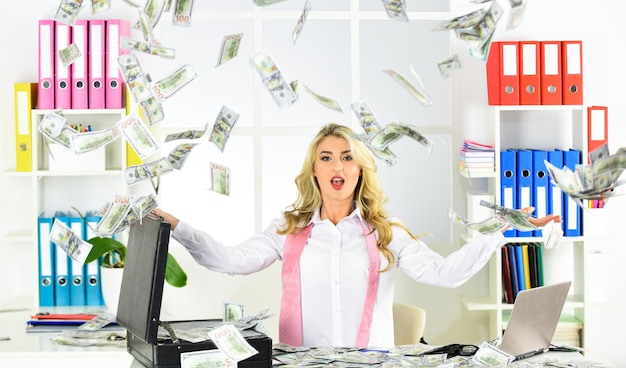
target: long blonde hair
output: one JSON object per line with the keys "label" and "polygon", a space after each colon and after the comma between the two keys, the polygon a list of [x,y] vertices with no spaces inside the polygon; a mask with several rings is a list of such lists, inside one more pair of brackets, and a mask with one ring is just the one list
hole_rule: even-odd
{"label": "long blonde hair", "polygon": [[278,234],[289,234],[298,232],[310,221],[315,211],[321,207],[322,203],[321,192],[313,171],[318,146],[325,138],[332,136],[348,140],[353,157],[361,168],[362,172],[354,192],[354,199],[358,204],[362,218],[378,232],[377,246],[388,262],[388,266],[382,272],[387,271],[396,260],[395,255],[388,247],[393,237],[392,226],[398,226],[405,230],[411,237],[418,239],[404,224],[397,221],[390,221],[385,206],[388,201],[388,197],[384,192],[377,174],[377,166],[373,155],[363,142],[356,138],[356,134],[348,127],[334,123],[330,123],[322,127],[309,146],[300,172],[295,179],[295,183],[298,189],[298,199],[285,210],[286,224],[284,228],[279,230]]}

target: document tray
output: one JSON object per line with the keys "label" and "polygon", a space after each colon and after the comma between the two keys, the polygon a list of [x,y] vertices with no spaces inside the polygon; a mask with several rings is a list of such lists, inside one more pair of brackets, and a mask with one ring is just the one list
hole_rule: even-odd
{"label": "document tray", "polygon": [[[132,224],[130,228],[126,259],[117,311],[117,322],[127,330],[127,351],[145,367],[161,368],[180,367],[180,354],[186,352],[218,349],[211,340],[195,343],[182,340],[174,340],[163,326],[176,330],[211,326],[223,322],[220,320],[160,321],[160,311],[162,300],[171,225],[161,219],[149,216]],[[253,346],[259,353],[245,360],[238,362],[238,367],[272,367],[272,340],[264,334],[251,330],[246,330],[242,333],[247,342]]]}

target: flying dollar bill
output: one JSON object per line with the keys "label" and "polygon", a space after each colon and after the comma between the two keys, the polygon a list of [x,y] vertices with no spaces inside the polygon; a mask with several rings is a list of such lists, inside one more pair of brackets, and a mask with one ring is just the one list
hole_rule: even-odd
{"label": "flying dollar bill", "polygon": [[367,135],[372,135],[376,133],[382,129],[382,128],[374,116],[371,110],[365,101],[357,101],[350,105],[353,111],[359,120],[362,128],[363,128]]}
{"label": "flying dollar bill", "polygon": [[144,41],[131,39],[127,37],[120,37],[120,47],[128,49],[135,51],[166,58],[171,59],[175,59],[175,49],[156,45],[152,45]]}
{"label": "flying dollar bill", "polygon": [[141,159],[144,159],[151,155],[159,150],[159,146],[156,140],[140,118],[134,113],[132,113],[121,120],[116,124],[128,142]]}
{"label": "flying dollar bill", "polygon": [[127,85],[131,92],[135,101],[138,103],[154,97],[152,91],[149,87],[148,81],[135,54],[131,53],[132,54],[122,55],[118,59],[119,68]]}
{"label": "flying dollar bill", "polygon": [[390,19],[408,22],[409,19],[406,13],[405,0],[382,0],[385,9],[387,14]]}
{"label": "flying dollar bill", "polygon": [[92,248],[93,245],[81,239],[82,234],[76,234],[62,221],[57,218],[55,218],[50,234],[50,240],[62,249],[75,261],[83,265]]}
{"label": "flying dollar bill", "polygon": [[280,108],[292,105],[297,99],[297,95],[290,84],[287,83],[278,67],[271,57],[271,56],[265,53],[261,52],[252,57],[250,60],[251,65],[256,69],[263,83],[271,94],[277,104]]}
{"label": "flying dollar bill", "polygon": [[203,137],[208,130],[209,122],[207,122],[203,130],[188,130],[176,133],[167,134],[163,142],[167,142],[175,140],[186,139],[197,139]]}
{"label": "flying dollar bill", "polygon": [[127,185],[132,185],[147,179],[150,179],[167,174],[173,171],[173,170],[166,157],[163,157],[158,160],[138,165],[130,166],[124,169],[124,177]]}
{"label": "flying dollar bill", "polygon": [[99,131],[85,132],[78,134],[73,134],[70,138],[70,146],[75,154],[80,154],[95,150],[108,144],[116,140],[120,137],[120,132],[117,126],[114,126],[108,129]]}
{"label": "flying dollar bill", "polygon": [[295,44],[300,34],[303,27],[306,22],[306,20],[311,8],[311,5],[309,0],[307,0],[304,7],[300,17],[292,33],[292,38],[293,44]]}
{"label": "flying dollar bill", "polygon": [[111,0],[92,0],[92,15],[111,9]]}
{"label": "flying dollar bill", "polygon": [[78,47],[75,43],[72,43],[68,46],[58,51],[59,57],[62,67],[66,67],[70,65],[76,61],[82,55]]}
{"label": "flying dollar bill", "polygon": [[156,26],[164,10],[166,4],[166,0],[148,0],[145,5],[143,9],[143,13],[146,14],[151,30]]}
{"label": "flying dollar bill", "polygon": [[226,106],[223,106],[220,111],[215,121],[212,132],[209,138],[209,141],[212,142],[223,152],[227,141],[230,136],[231,131],[239,117],[239,114]]}
{"label": "flying dollar bill", "polygon": [[106,212],[102,217],[98,223],[95,230],[96,233],[102,235],[112,235],[118,232],[118,227],[126,217],[134,200],[134,195],[116,195],[114,199],[107,208]]}
{"label": "flying dollar bill", "polygon": [[189,83],[198,77],[198,76],[193,67],[189,63],[181,66],[175,71],[163,79],[152,84],[151,88],[154,94],[160,102],[169,98]]}
{"label": "flying dollar bill", "polygon": [[215,163],[210,163],[211,173],[211,190],[217,193],[225,195],[230,195],[230,169],[226,166]]}
{"label": "flying dollar bill", "polygon": [[455,54],[441,61],[437,64],[441,75],[444,78],[448,78],[454,73],[462,69],[463,66],[457,54]]}
{"label": "flying dollar bill", "polygon": [[174,169],[178,170],[182,170],[182,168],[193,148],[199,144],[197,143],[181,143],[172,150],[167,156],[167,160],[170,166]]}
{"label": "flying dollar bill", "polygon": [[243,33],[237,33],[224,36],[220,50],[219,55],[218,61],[216,66],[221,65],[232,59],[237,55],[243,35]]}
{"label": "flying dollar bill", "polygon": [[421,84],[415,85],[411,84],[406,78],[394,70],[390,69],[385,69],[383,71],[402,86],[425,107],[432,105],[432,99],[424,88]]}
{"label": "flying dollar bill", "polygon": [[241,361],[257,354],[258,354],[258,351],[248,343],[238,330],[233,326],[229,324],[225,324],[207,333],[211,339],[219,349],[232,359],[237,362]]}
{"label": "flying dollar bill", "polygon": [[59,6],[55,15],[54,20],[55,20],[68,25],[73,26],[75,22],[82,7],[83,0],[61,0]]}
{"label": "flying dollar bill", "polygon": [[192,17],[193,0],[176,0],[175,8],[173,13],[172,11],[172,24],[176,25],[185,26],[190,26]]}
{"label": "flying dollar bill", "polygon": [[319,94],[311,90],[308,86],[303,83],[301,83],[306,92],[310,95],[318,102],[324,106],[337,111],[342,112],[341,106],[340,105],[336,100]]}

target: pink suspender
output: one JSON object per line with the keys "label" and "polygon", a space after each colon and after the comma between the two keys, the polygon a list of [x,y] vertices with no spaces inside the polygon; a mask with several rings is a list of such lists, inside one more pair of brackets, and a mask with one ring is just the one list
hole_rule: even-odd
{"label": "pink suspender", "polygon": [[[301,302],[300,257],[311,232],[313,224],[310,224],[297,233],[288,235],[285,245],[283,254],[282,277],[282,294],[279,324],[279,341],[292,346],[301,346],[303,342]],[[361,322],[355,346],[359,348],[367,347],[369,339],[370,330],[377,290],[380,265],[380,259],[375,235],[366,226],[362,225],[367,244],[370,263],[367,290]]]}

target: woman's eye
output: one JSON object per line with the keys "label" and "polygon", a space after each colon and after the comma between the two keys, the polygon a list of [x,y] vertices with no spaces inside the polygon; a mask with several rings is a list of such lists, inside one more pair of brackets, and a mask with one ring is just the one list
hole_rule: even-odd
{"label": "woman's eye", "polygon": [[351,156],[345,156],[343,159],[343,160],[350,161],[354,158]]}
{"label": "woman's eye", "polygon": [[321,159],[323,161],[330,161],[331,158],[328,156],[322,156]]}

